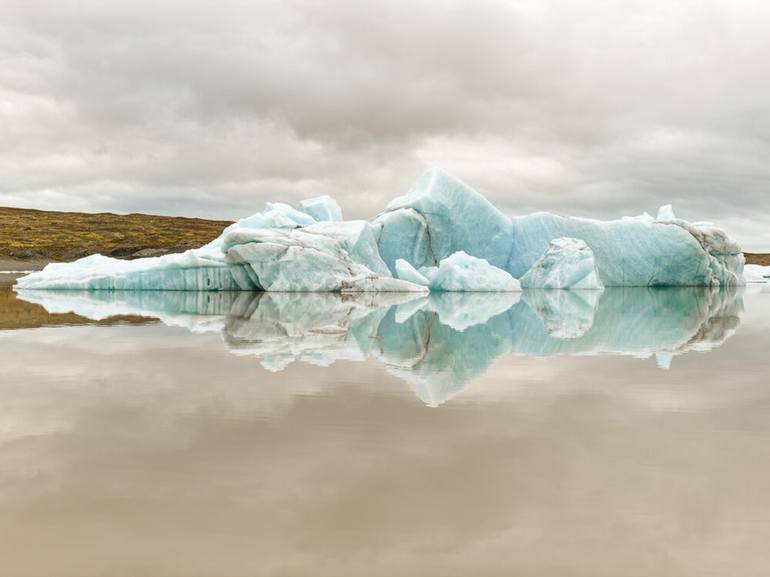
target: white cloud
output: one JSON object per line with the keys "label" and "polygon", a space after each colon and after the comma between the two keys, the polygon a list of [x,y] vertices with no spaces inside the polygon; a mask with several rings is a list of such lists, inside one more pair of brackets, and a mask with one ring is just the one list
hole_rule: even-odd
{"label": "white cloud", "polygon": [[352,1],[226,2],[215,5],[169,0],[59,2],[7,0],[0,10],[0,203],[53,209],[126,210],[231,218],[257,210],[267,199],[295,200],[308,194],[333,193],[350,216],[368,217],[405,189],[428,165],[439,165],[480,189],[506,211],[517,213],[537,209],[601,217],[635,214],[671,200],[685,217],[750,224],[733,231],[748,249],[770,250],[768,170],[770,81],[762,67],[770,46],[766,26],[770,9],[759,1],[665,2],[535,2],[469,1],[360,3]]}

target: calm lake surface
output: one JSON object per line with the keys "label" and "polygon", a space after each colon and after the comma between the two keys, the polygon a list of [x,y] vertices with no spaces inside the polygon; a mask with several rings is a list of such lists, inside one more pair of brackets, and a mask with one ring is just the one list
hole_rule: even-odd
{"label": "calm lake surface", "polygon": [[255,575],[394,576],[766,576],[770,562],[770,289],[757,286],[731,293],[696,289],[608,289],[603,293],[532,291],[521,295],[361,296],[213,293],[12,293],[9,278],[0,289],[0,576],[251,576]]}

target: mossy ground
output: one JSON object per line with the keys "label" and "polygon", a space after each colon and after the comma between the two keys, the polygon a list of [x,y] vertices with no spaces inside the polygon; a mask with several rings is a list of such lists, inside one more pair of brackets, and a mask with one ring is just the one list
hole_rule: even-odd
{"label": "mossy ground", "polygon": [[770,253],[744,253],[746,260],[746,264],[754,264],[766,266],[770,266]]}
{"label": "mossy ground", "polygon": [[138,256],[137,252],[147,249],[156,249],[158,254],[182,251],[203,245],[217,237],[230,222],[200,219],[139,214],[118,215],[110,213],[84,213],[41,211],[28,209],[0,208],[0,258],[21,261],[69,261],[96,253],[115,257],[130,258]]}

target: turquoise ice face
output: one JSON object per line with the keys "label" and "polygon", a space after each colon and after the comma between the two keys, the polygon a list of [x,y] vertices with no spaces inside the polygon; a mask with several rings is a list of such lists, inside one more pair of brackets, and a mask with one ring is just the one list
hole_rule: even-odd
{"label": "turquoise ice face", "polygon": [[[480,194],[467,185],[438,169],[431,169],[420,178],[406,195],[395,199],[388,204],[386,211],[374,219],[373,223],[382,225],[380,237],[380,251],[389,267],[398,258],[404,258],[417,268],[424,266],[435,266],[442,260],[459,251],[485,260],[494,267],[506,269],[511,252],[512,222]],[[426,245],[417,253],[411,253],[411,238],[420,239],[419,246]]]}
{"label": "turquoise ice face", "polygon": [[221,332],[228,347],[242,354],[254,354],[264,367],[277,372],[293,362],[328,365],[340,359],[357,360],[375,358],[408,383],[427,405],[440,405],[482,375],[497,358],[505,354],[532,356],[620,354],[644,358],[656,355],[661,366],[668,367],[673,357],[694,350],[703,351],[720,345],[738,326],[742,312],[742,299],[739,291],[698,288],[608,288],[604,292],[571,290],[526,290],[522,293],[432,293],[428,296],[393,293],[342,295],[330,293],[280,293],[152,291],[17,291],[20,299],[41,304],[50,312],[73,312],[96,320],[116,315],[154,316],[169,326],[182,326],[194,332]]}
{"label": "turquoise ice face", "polygon": [[515,277],[523,276],[546,252],[552,240],[563,237],[569,237],[582,240],[592,250],[601,281],[606,286],[702,286],[738,284],[742,272],[743,258],[737,245],[727,247],[730,253],[710,253],[685,227],[678,224],[640,219],[627,219],[605,222],[588,219],[568,218],[546,213],[537,213],[512,219],[513,227],[512,243],[514,247],[508,266],[509,272]]}

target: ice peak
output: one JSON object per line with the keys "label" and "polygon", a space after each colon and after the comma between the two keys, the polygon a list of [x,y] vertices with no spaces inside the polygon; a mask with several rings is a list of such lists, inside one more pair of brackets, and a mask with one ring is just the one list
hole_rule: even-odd
{"label": "ice peak", "polygon": [[657,218],[656,220],[661,221],[671,221],[676,219],[673,209],[671,204],[667,204],[662,206],[658,209]]}

